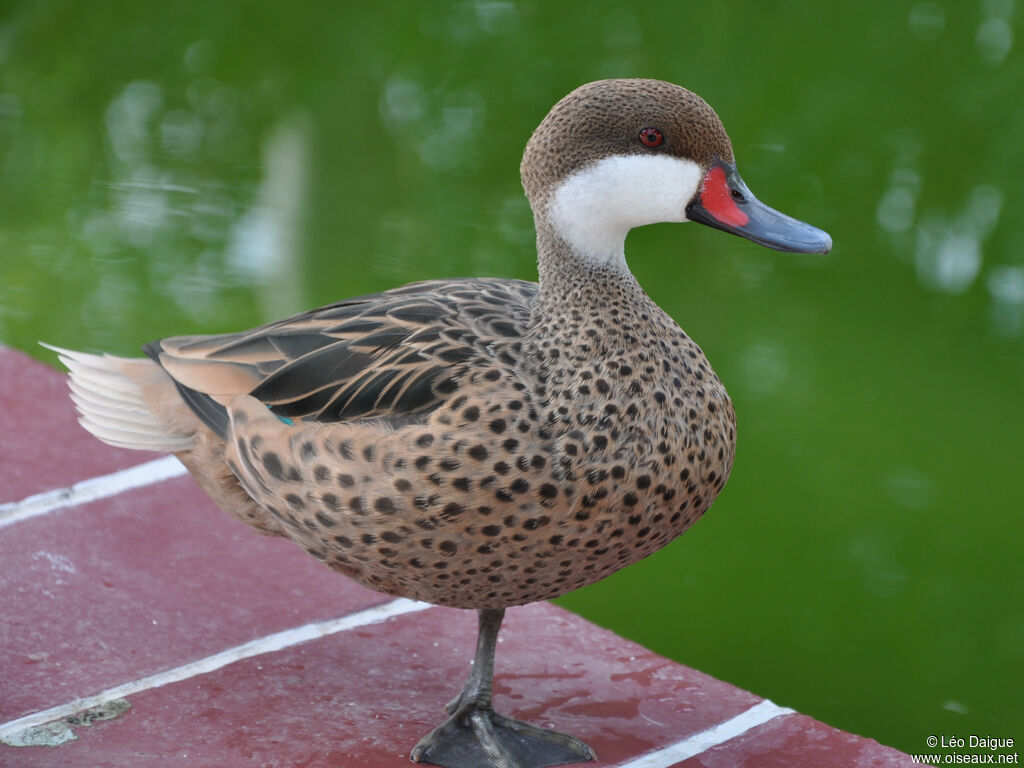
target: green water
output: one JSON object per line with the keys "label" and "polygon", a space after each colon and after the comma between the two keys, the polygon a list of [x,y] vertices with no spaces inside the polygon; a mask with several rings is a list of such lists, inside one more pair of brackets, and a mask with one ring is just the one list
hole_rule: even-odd
{"label": "green water", "polygon": [[700,342],[735,400],[740,423],[737,463],[728,486],[705,521],[651,559],[561,600],[565,606],[671,657],[846,729],[916,753],[931,734],[982,734],[1024,742],[1024,602],[1022,452],[1024,440],[1024,74],[1021,9],[1013,0],[954,3],[874,0],[845,5],[752,1],[734,3],[496,2],[362,4],[354,11],[335,3],[79,2],[9,2],[0,11],[0,341],[52,362],[35,340],[132,355],[144,341],[168,335],[234,330],[339,298],[429,277],[476,275],[534,278],[532,223],[516,171],[523,144],[551,104],[581,82],[608,76],[653,76],[687,85],[709,99],[729,128],[742,174],[761,200],[830,231],[837,247],[825,258],[778,254],[700,226],[661,225],[633,232],[626,247],[632,267],[649,292]]}

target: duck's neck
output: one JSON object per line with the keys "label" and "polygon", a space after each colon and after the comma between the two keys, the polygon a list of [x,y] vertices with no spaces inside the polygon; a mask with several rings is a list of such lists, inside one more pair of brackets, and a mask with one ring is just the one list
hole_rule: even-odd
{"label": "duck's neck", "polygon": [[627,267],[624,259],[608,260],[581,253],[543,219],[538,217],[537,223],[538,263],[540,291],[534,308],[532,326],[539,339],[556,340],[563,346],[572,346],[578,351],[589,350],[595,354],[605,354],[612,350],[625,350],[636,343],[636,332],[644,325],[661,324],[668,318],[647,295]]}
{"label": "duck's neck", "polygon": [[545,217],[537,217],[535,221],[537,232],[538,267],[540,290],[539,303],[552,311],[589,304],[601,297],[601,288],[611,289],[611,294],[624,297],[631,295],[646,296],[627,266],[623,251],[624,235],[617,245],[606,252],[595,253],[587,251],[564,236],[556,226]]}

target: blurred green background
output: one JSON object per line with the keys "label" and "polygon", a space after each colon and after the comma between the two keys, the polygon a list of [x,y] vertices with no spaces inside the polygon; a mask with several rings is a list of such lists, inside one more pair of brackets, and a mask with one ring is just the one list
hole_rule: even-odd
{"label": "blurred green background", "polygon": [[659,225],[631,233],[626,252],[641,283],[701,344],[734,398],[740,422],[737,463],[728,486],[704,522],[655,557],[560,601],[563,605],[675,659],[838,726],[917,753],[931,734],[981,734],[1024,741],[1024,599],[1022,459],[1024,408],[1024,74],[1016,0],[974,2],[887,0],[831,5],[802,2],[666,3],[578,2],[336,3],[7,1],[0,12],[0,341],[52,362],[35,341],[134,355],[142,342],[169,335],[236,330],[333,300],[423,278],[472,275],[535,278],[532,221],[517,178],[520,150],[554,101],[582,82],[610,76],[650,76],[681,83],[703,95],[724,118],[745,180],[763,201],[830,231],[837,246],[828,257],[778,254],[700,226]]}

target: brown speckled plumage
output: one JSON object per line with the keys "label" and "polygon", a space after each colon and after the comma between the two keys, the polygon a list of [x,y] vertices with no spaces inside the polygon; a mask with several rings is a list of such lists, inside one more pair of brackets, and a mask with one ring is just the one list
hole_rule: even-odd
{"label": "brown speckled plumage", "polygon": [[[439,747],[468,729],[484,744],[503,723],[491,710],[486,644],[492,657],[501,608],[556,596],[598,580],[666,545],[702,516],[726,483],[734,458],[735,418],[731,402],[700,348],[647,296],[625,266],[581,253],[549,216],[555,192],[564,181],[610,156],[667,155],[706,172],[715,162],[732,171],[732,146],[715,113],[702,99],[680,87],[652,80],[619,80],[585,84],[558,103],[529,140],[520,171],[537,223],[540,284],[500,279],[439,280],[345,301],[239,334],[168,339],[148,345],[149,362],[64,352],[85,426],[110,443],[174,451],[220,507],[264,533],[287,536],[326,565],[374,589],[444,605],[481,610],[480,670],[453,707],[453,716],[414,749],[414,760],[447,761]],[[556,734],[568,760],[593,754],[573,739]],[[636,137],[647,126],[662,131],[664,143],[645,147]],[[466,712],[490,711],[483,726]],[[112,389],[127,405],[110,409]]]}
{"label": "brown speckled plumage", "polygon": [[[426,354],[441,356],[457,348],[459,361],[444,367],[441,357],[428,358],[452,391],[418,411],[378,415],[364,422],[300,422],[288,426],[253,399],[239,399],[233,404],[228,459],[248,491],[292,539],[329,566],[381,591],[463,608],[504,607],[555,596],[597,580],[665,545],[702,515],[724,483],[732,463],[735,432],[732,405],[699,348],[630,280],[594,273],[577,294],[542,306],[532,285],[507,281],[475,280],[420,284],[424,303],[464,294],[467,303],[443,304],[451,313],[433,317],[432,335],[459,337]],[[481,308],[480,294],[501,300],[504,312],[474,317],[467,308]],[[406,287],[404,297],[419,300]]]}

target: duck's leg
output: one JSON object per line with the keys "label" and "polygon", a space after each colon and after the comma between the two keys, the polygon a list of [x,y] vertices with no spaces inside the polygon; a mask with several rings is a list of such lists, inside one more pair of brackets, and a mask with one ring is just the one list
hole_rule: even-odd
{"label": "duck's leg", "polygon": [[447,707],[450,716],[421,740],[412,751],[411,760],[451,768],[541,768],[596,759],[595,753],[585,744],[572,736],[505,717],[494,712],[492,705],[492,693],[494,657],[498,634],[504,614],[504,609],[483,609],[479,611],[479,631],[474,665],[464,689]]}

